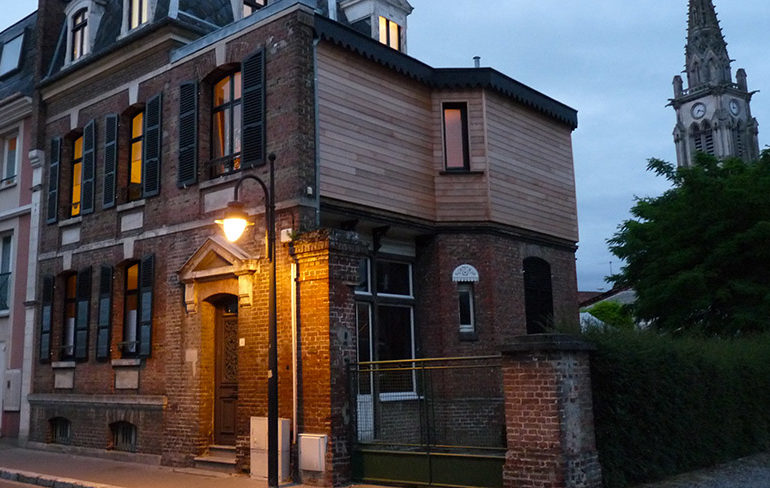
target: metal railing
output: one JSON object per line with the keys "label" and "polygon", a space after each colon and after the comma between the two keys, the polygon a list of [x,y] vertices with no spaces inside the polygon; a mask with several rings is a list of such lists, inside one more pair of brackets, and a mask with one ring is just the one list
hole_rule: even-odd
{"label": "metal railing", "polygon": [[350,367],[351,403],[354,407],[352,434],[357,444],[372,448],[405,450],[450,451],[458,450],[483,452],[503,450],[506,445],[502,375],[499,356],[427,359],[396,361],[362,362]]}
{"label": "metal railing", "polygon": [[11,276],[13,274],[10,272],[0,273],[0,310],[9,310],[9,296]]}

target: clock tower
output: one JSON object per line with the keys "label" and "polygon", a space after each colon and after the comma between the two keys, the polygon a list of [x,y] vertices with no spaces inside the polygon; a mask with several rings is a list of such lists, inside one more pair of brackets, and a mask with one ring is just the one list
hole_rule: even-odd
{"label": "clock tower", "polygon": [[669,101],[676,111],[677,122],[674,132],[678,166],[690,166],[697,151],[708,153],[720,158],[738,157],[748,161],[759,157],[758,125],[750,110],[750,103],[753,93],[748,90],[746,71],[740,68],[733,83],[731,63],[712,0],[689,0],[688,36],[686,48],[686,66],[687,88],[685,89],[682,77],[678,75],[673,79],[674,98]]}

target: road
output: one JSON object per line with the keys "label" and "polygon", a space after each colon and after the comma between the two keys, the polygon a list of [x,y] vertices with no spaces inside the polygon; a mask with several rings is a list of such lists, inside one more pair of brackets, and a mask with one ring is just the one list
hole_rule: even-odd
{"label": "road", "polygon": [[32,485],[4,480],[0,480],[0,488],[31,488],[34,486]]}

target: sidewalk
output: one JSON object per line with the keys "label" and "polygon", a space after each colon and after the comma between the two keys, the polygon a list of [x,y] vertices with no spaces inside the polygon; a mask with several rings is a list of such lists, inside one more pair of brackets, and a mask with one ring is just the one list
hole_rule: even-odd
{"label": "sidewalk", "polygon": [[[7,442],[0,441],[0,479],[23,482],[34,485],[58,488],[262,488],[268,486],[265,481],[251,479],[246,475],[231,475],[203,470],[165,467],[108,460],[97,458],[50,452],[43,450],[23,449]],[[302,488],[303,485],[289,484],[284,486],[295,488]]]}

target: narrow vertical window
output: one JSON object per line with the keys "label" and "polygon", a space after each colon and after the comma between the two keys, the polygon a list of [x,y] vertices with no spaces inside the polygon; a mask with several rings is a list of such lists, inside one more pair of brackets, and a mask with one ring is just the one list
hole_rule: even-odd
{"label": "narrow vertical window", "polygon": [[458,288],[459,314],[459,332],[462,334],[472,334],[476,332],[475,328],[474,293],[473,285],[470,283],[459,283]]}
{"label": "narrow vertical window", "polygon": [[154,255],[144,256],[141,261],[127,266],[125,270],[124,305],[124,318],[123,341],[120,345],[124,356],[133,357],[148,357],[151,353],[153,294],[154,268]]}
{"label": "narrow vertical window", "polygon": [[48,180],[47,207],[46,223],[55,223],[58,219],[59,174],[61,154],[61,138],[55,138],[51,141],[50,160]]}
{"label": "narrow vertical window", "polygon": [[129,26],[131,30],[147,22],[148,18],[148,0],[130,0],[129,7]]}
{"label": "narrow vertical window", "polygon": [[445,169],[451,171],[467,171],[469,167],[468,133],[467,110],[467,105],[464,103],[447,103],[443,105],[443,124]]}
{"label": "narrow vertical window", "polygon": [[138,333],[137,328],[138,324],[139,302],[139,263],[135,263],[128,266],[125,271],[124,306],[124,323],[122,347],[124,355],[135,355],[137,351],[138,337]]}
{"label": "narrow vertical window", "polygon": [[399,25],[391,20],[381,16],[379,18],[379,38],[380,42],[396,50],[401,50],[400,35],[401,29]]}
{"label": "narrow vertical window", "polygon": [[96,349],[96,356],[97,360],[105,360],[110,358],[110,351],[112,316],[112,287],[113,269],[109,266],[102,266],[100,272],[99,296]]}
{"label": "narrow vertical window", "polygon": [[88,52],[88,13],[87,9],[81,9],[72,16],[71,37],[71,60],[74,61],[89,53]]}
{"label": "narrow vertical window", "polygon": [[117,115],[109,114],[105,119],[104,167],[103,180],[103,208],[109,208],[115,206],[116,180],[117,152],[117,141],[118,119]]}
{"label": "narrow vertical window", "polygon": [[49,275],[44,275],[42,282],[42,293],[40,327],[39,350],[38,359],[42,362],[46,362],[50,361],[51,351],[52,310],[53,304],[54,286],[55,280],[53,276]]}
{"label": "narrow vertical window", "polygon": [[0,310],[8,310],[10,307],[10,285],[12,273],[11,270],[12,235],[7,235],[2,237],[2,240],[0,246]]}
{"label": "narrow vertical window", "polygon": [[241,169],[241,132],[242,117],[241,94],[242,83],[241,72],[236,72],[223,78],[214,86],[212,116],[212,128],[213,132],[212,143],[213,158],[212,177],[236,171]]}
{"label": "narrow vertical window", "polygon": [[71,199],[70,216],[74,217],[81,214],[82,183],[83,142],[83,137],[81,136],[75,140],[73,147],[72,174],[72,188]]}
{"label": "narrow vertical window", "polygon": [[530,257],[523,260],[523,266],[525,297],[525,309],[527,334],[543,333],[551,329],[553,324],[553,298],[551,272],[550,264],[541,258]]}
{"label": "narrow vertical window", "polygon": [[64,322],[61,352],[61,359],[72,359],[74,356],[75,334],[75,330],[77,311],[77,274],[73,273],[66,277],[65,286],[64,317]]}
{"label": "narrow vertical window", "polygon": [[140,112],[131,119],[130,159],[129,165],[128,184],[128,197],[129,201],[137,200],[142,197],[142,177],[143,155],[144,121],[144,112]]}
{"label": "narrow vertical window", "polygon": [[17,142],[18,140],[17,135],[12,135],[5,138],[2,142],[2,160],[3,166],[2,183],[11,183],[15,181],[17,164]]}

